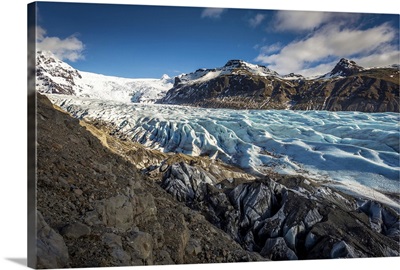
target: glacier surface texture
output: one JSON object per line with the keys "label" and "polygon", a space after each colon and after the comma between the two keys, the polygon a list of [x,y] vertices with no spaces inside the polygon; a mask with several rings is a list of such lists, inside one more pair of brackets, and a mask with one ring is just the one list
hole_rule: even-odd
{"label": "glacier surface texture", "polygon": [[272,171],[285,174],[301,174],[316,180],[333,185],[349,192],[363,195],[396,206],[398,202],[394,202],[384,194],[399,192],[399,178],[400,174],[399,155],[400,134],[399,129],[400,115],[395,113],[372,113],[348,112],[269,110],[242,110],[210,109],[168,105],[148,104],[135,104],[59,95],[48,95],[52,101],[76,117],[112,123],[120,136],[140,143],[150,148],[166,152],[182,153],[197,156],[208,156],[237,166],[249,172],[262,175]]}

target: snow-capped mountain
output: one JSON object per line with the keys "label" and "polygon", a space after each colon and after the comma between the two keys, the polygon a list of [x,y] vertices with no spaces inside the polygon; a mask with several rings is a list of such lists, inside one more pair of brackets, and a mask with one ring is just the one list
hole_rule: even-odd
{"label": "snow-capped mountain", "polygon": [[252,64],[241,60],[229,60],[223,67],[211,69],[199,69],[192,73],[181,75],[175,78],[174,87],[168,91],[165,97],[157,103],[176,104],[182,104],[217,108],[221,107],[230,108],[243,108],[256,107],[262,105],[261,108],[268,103],[273,106],[269,108],[282,109],[288,107],[285,99],[273,101],[268,98],[275,84],[290,85],[293,78],[286,79],[274,71],[264,66]]}
{"label": "snow-capped mountain", "polygon": [[224,75],[242,75],[248,73],[259,76],[276,76],[279,74],[264,66],[256,65],[240,60],[229,60],[223,67],[211,69],[199,69],[194,72],[188,74],[184,74],[180,75],[175,78],[175,84],[194,84],[207,81]]}
{"label": "snow-capped mountain", "polygon": [[342,58],[330,72],[322,76],[311,78],[306,78],[298,74],[281,75],[265,67],[251,64],[238,60],[228,61],[226,65],[221,68],[211,69],[200,69],[194,72],[176,77],[174,85],[158,103],[173,104],[218,108],[251,109],[283,109],[306,110],[354,111],[373,112],[382,112],[386,111],[399,112],[399,70],[396,66],[366,69],[358,65],[353,61]]}
{"label": "snow-capped mountain", "polygon": [[115,77],[102,75],[88,72],[78,71],[66,63],[56,58],[51,52],[39,51],[37,54],[37,64],[36,75],[37,73],[36,87],[38,92],[49,94],[61,94],[74,95],[80,97],[87,97],[105,100],[111,100],[123,102],[153,103],[164,96],[167,91],[173,86],[172,80],[168,75],[164,75],[159,79],[136,79]]}
{"label": "snow-capped mountain", "polygon": [[59,60],[49,52],[37,52],[37,77],[36,86],[38,91],[42,93],[65,94],[104,100],[111,100],[132,103],[149,103],[174,104],[218,108],[253,109],[282,109],[381,112],[388,111],[399,112],[399,71],[398,66],[394,66],[366,69],[347,59],[342,58],[330,72],[322,76],[311,79],[298,74],[280,75],[264,66],[252,64],[241,60],[230,60],[223,67],[208,69],[199,69],[194,72],[180,75],[172,79],[166,75],[159,79],[132,79],[107,76],[88,72],[78,71],[66,63]]}
{"label": "snow-capped mountain", "polygon": [[353,61],[345,58],[342,58],[336,65],[332,70],[332,71],[320,77],[320,78],[324,78],[343,77],[350,76],[358,73],[366,69],[362,67],[357,64]]}
{"label": "snow-capped mountain", "polygon": [[74,95],[80,88],[79,83],[77,86],[77,82],[83,78],[80,72],[64,62],[58,59],[55,55],[50,52],[46,51],[38,51],[36,55],[36,90],[41,93],[56,94],[65,94]]}

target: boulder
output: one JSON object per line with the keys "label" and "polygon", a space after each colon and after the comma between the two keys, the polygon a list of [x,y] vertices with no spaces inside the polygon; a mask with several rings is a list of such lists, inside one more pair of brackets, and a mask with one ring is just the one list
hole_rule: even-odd
{"label": "boulder", "polygon": [[132,203],[127,196],[123,195],[119,195],[100,201],[97,204],[96,211],[102,216],[102,220],[105,225],[109,227],[114,227],[123,230],[128,230],[132,226],[133,222],[133,217],[134,209]]}
{"label": "boulder", "polygon": [[153,239],[151,235],[147,233],[139,231],[140,232],[132,232],[127,238],[127,250],[129,250],[135,265],[142,264],[149,265],[153,264]]}
{"label": "boulder", "polygon": [[79,222],[74,222],[76,223],[66,225],[61,231],[61,233],[64,237],[73,238],[79,238],[83,236],[88,235],[92,232],[91,231],[90,227],[84,224]]}
{"label": "boulder", "polygon": [[36,239],[37,247],[37,268],[63,268],[70,267],[69,260],[69,256],[68,249],[64,241],[63,237],[59,234],[47,224],[42,215],[38,210],[37,212],[37,241]]}
{"label": "boulder", "polygon": [[108,247],[109,253],[113,259],[113,265],[118,266],[131,265],[131,256],[123,249],[121,236],[117,235],[113,233],[106,233],[102,236],[102,240],[104,244]]}

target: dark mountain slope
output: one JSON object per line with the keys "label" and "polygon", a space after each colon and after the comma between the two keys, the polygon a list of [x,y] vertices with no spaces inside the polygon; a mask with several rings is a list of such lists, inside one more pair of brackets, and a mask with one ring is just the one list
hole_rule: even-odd
{"label": "dark mountain slope", "polygon": [[256,66],[237,60],[240,64],[233,66],[230,60],[223,68],[197,71],[177,78],[173,87],[159,103],[177,104],[206,107],[242,109],[279,109],[349,111],[376,112],[399,112],[399,70],[397,66],[381,68],[364,69],[353,61],[341,59],[331,72],[314,79],[307,79],[301,76],[281,76],[261,66]]}
{"label": "dark mountain slope", "polygon": [[308,109],[317,110],[344,111],[381,112],[399,112],[399,72],[391,68],[380,68],[378,69],[363,70],[348,76],[332,79],[321,79],[310,82],[310,84],[302,84],[297,87],[297,91],[298,95],[293,97],[294,102],[293,109],[299,109],[304,110]]}

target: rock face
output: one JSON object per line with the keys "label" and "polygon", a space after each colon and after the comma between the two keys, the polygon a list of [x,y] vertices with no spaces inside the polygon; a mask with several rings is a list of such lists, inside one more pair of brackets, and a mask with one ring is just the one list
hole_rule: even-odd
{"label": "rock face", "polygon": [[69,258],[68,249],[64,241],[63,237],[50,227],[49,226],[44,219],[41,213],[38,210],[37,215],[37,267],[40,268],[60,268],[69,267]]}
{"label": "rock face", "polygon": [[346,59],[341,59],[331,72],[314,79],[307,79],[297,74],[290,74],[286,76],[281,76],[265,67],[253,65],[237,60],[229,61],[224,67],[217,69],[204,69],[185,75],[176,78],[174,86],[159,103],[177,104],[206,107],[242,109],[284,109],[307,110],[351,111],[374,112],[399,112],[399,70],[396,66],[384,68],[365,69],[354,62]]}
{"label": "rock face", "polygon": [[37,123],[37,211],[37,267],[46,268],[125,266],[136,265],[249,261],[266,260],[257,253],[247,251],[221,230],[212,225],[202,216],[174,199],[150,178],[139,172],[131,162],[107,148],[75,119],[55,108],[46,97],[38,94]]}

